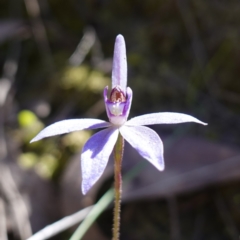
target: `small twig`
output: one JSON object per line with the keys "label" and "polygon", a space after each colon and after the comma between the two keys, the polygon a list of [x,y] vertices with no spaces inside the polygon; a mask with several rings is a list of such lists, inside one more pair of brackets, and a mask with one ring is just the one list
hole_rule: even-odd
{"label": "small twig", "polygon": [[27,11],[30,18],[33,35],[37,44],[38,45],[40,54],[42,54],[43,57],[46,61],[46,65],[50,67],[50,70],[54,69],[54,61],[53,61],[51,49],[48,41],[47,34],[45,27],[41,18],[41,10],[39,4],[37,0],[24,0]]}
{"label": "small twig", "polygon": [[31,227],[30,225],[28,211],[20,193],[19,192],[15,182],[9,169],[5,164],[1,164],[0,167],[0,186],[10,206],[13,213],[13,217],[15,221],[17,229],[22,240],[24,240],[30,236],[32,235]]}
{"label": "small twig", "polygon": [[79,66],[85,58],[88,53],[93,46],[96,40],[96,35],[95,30],[91,27],[89,27],[85,29],[84,34],[78,45],[76,49],[69,59],[69,63],[72,65],[77,66]]}
{"label": "small twig", "polygon": [[9,55],[4,64],[3,69],[3,74],[1,79],[0,77],[0,161],[2,161],[7,155],[7,145],[5,137],[4,124],[5,116],[4,116],[6,108],[7,102],[7,98],[9,95],[10,90],[14,82],[18,67],[18,62],[20,54],[20,50],[21,48],[19,44],[20,43],[13,43],[10,48],[9,53]]}
{"label": "small twig", "polygon": [[5,209],[4,203],[2,199],[0,197],[0,239],[2,240],[6,240],[8,239],[7,234],[6,218]]}
{"label": "small twig", "polygon": [[69,228],[82,221],[87,215],[91,210],[93,207],[94,206],[90,206],[88,207],[83,209],[69,216],[65,217],[62,219],[44,228],[26,240],[43,240],[48,239]]}

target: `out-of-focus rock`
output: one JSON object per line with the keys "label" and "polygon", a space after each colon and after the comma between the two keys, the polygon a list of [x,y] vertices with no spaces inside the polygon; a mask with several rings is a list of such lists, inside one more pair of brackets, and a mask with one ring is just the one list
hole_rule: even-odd
{"label": "out-of-focus rock", "polygon": [[[148,197],[166,197],[177,194],[202,188],[211,184],[235,180],[240,178],[240,151],[235,148],[221,144],[215,143],[202,139],[187,137],[178,140],[165,150],[164,156],[165,160],[165,170],[161,173],[149,163],[142,163],[142,159],[135,150],[126,143],[123,164],[123,173],[140,163],[145,164],[144,169],[128,183],[124,185],[123,194],[124,200],[136,199]],[[105,180],[113,176],[113,160],[111,156],[104,174],[86,196],[82,196],[81,188],[80,153],[71,160],[62,180],[62,209],[68,214],[76,211],[83,207],[93,204],[98,191]]]}
{"label": "out-of-focus rock", "polygon": [[[154,167],[149,164],[140,175],[136,176],[134,180],[127,185],[123,192],[125,200],[154,197],[166,197],[206,187],[213,184],[236,180],[240,179],[240,150],[232,147],[217,143],[214,143],[203,139],[191,138],[182,138],[173,143],[170,147],[165,149],[165,170],[160,173]],[[129,159],[135,159],[137,157],[128,147]]]}

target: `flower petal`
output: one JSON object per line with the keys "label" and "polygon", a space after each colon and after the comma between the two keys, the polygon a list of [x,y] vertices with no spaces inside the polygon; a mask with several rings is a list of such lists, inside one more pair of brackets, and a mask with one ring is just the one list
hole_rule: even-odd
{"label": "flower petal", "polygon": [[160,113],[155,113],[138,116],[131,119],[127,122],[126,121],[126,125],[132,126],[133,125],[143,125],[162,124],[174,124],[188,122],[195,122],[200,124],[207,125],[207,123],[205,123],[199,120],[198,119],[186,114],[171,112],[164,112]]}
{"label": "flower petal", "polygon": [[146,159],[155,166],[158,170],[162,171],[164,168],[163,148],[163,144],[160,138],[156,132],[149,128],[144,126],[127,126],[125,125],[120,128],[120,132],[124,139],[129,142],[132,147],[136,149],[141,156]]}
{"label": "flower petal", "polygon": [[114,49],[113,63],[112,72],[112,89],[116,86],[120,86],[123,92],[126,93],[127,79],[127,69],[126,52],[125,41],[123,36],[122,35],[118,35],[116,38]]}
{"label": "flower petal", "polygon": [[132,97],[133,93],[131,88],[129,87],[127,87],[127,99],[126,104],[124,109],[124,113],[126,120],[128,117],[130,112],[132,101]]}
{"label": "flower petal", "polygon": [[30,142],[34,142],[42,139],[43,138],[61,134],[68,133],[73,131],[77,131],[85,129],[92,129],[103,128],[111,126],[112,125],[108,122],[102,120],[96,119],[68,119],[70,120],[65,120],[57,122],[45,128],[35,137]]}
{"label": "flower petal", "polygon": [[81,156],[82,183],[82,191],[85,195],[89,190],[95,183],[100,177],[105,169],[110,155],[117,140],[119,132],[117,128],[110,128],[101,131],[93,135],[86,143],[83,148]]}

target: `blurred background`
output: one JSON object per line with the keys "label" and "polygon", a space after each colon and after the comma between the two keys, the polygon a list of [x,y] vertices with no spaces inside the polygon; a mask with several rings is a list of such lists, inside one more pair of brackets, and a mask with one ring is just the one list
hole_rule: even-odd
{"label": "blurred background", "polygon": [[[28,143],[42,128],[58,120],[87,117],[107,120],[102,97],[103,88],[111,83],[111,68],[115,36],[120,33],[125,37],[128,62],[128,84],[133,90],[133,101],[130,117],[147,113],[169,111],[190,114],[207,123],[205,127],[194,123],[166,126],[153,126],[164,141],[166,169],[163,173],[157,171],[126,144],[123,167],[123,176],[130,176],[124,184],[121,226],[121,239],[128,240],[163,239],[182,240],[225,240],[238,239],[240,230],[240,116],[240,2],[236,0],[222,1],[175,0],[167,1],[159,0],[139,1],[115,0],[72,0],[68,1],[54,0],[0,0],[0,240],[24,240],[49,224],[95,203],[112,185],[113,163],[111,159],[104,175],[86,197],[81,194],[80,152],[83,145],[94,132],[83,131],[47,139],[32,144]],[[88,240],[111,240],[112,218],[112,206],[110,206],[87,232],[83,239]],[[76,225],[50,239],[69,239]]]}

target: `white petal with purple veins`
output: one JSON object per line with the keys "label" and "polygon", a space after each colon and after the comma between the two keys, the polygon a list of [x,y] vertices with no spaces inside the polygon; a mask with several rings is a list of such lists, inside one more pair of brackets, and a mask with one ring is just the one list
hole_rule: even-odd
{"label": "white petal with purple veins", "polygon": [[163,147],[162,141],[156,132],[149,128],[144,126],[127,126],[125,125],[120,128],[120,132],[121,134],[127,142],[129,142],[132,147],[135,148],[140,155],[154,165],[157,169],[162,171],[164,168]]}
{"label": "white petal with purple veins", "polygon": [[125,124],[130,126],[135,125],[143,125],[162,124],[174,124],[188,122],[193,122],[205,125],[207,125],[207,123],[205,123],[199,120],[198,119],[186,114],[171,112],[162,112],[160,113],[155,113],[143,115],[130,119],[130,120]]}
{"label": "white petal with purple veins", "polygon": [[125,93],[126,93],[127,78],[127,70],[126,51],[125,42],[123,37],[122,35],[118,35],[116,38],[114,49],[113,63],[112,70],[112,89],[117,86],[120,86],[122,91]]}
{"label": "white petal with purple veins", "polygon": [[112,125],[108,122],[102,120],[96,119],[68,119],[70,120],[65,120],[57,122],[45,128],[35,137],[30,141],[33,142],[37,141],[46,137],[68,133],[73,131],[77,131],[85,129],[92,129],[103,128],[111,126]]}
{"label": "white petal with purple veins", "polygon": [[83,148],[81,156],[82,181],[82,191],[85,195],[88,191],[95,183],[100,177],[105,169],[109,158],[111,154],[118,137],[119,130],[115,128],[110,128],[101,131],[93,135],[86,143]]}

